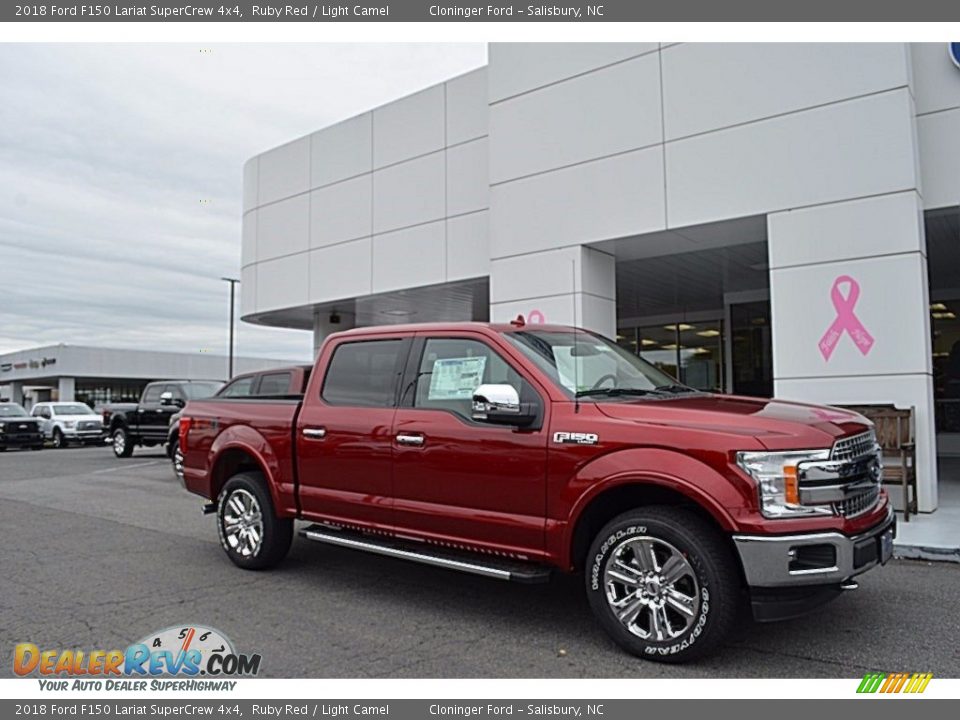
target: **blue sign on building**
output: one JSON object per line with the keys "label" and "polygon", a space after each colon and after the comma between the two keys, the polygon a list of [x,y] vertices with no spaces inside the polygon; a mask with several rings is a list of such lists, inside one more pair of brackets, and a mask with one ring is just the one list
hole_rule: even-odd
{"label": "blue sign on building", "polygon": [[950,56],[954,64],[960,69],[960,42],[952,42],[948,44],[948,48]]}

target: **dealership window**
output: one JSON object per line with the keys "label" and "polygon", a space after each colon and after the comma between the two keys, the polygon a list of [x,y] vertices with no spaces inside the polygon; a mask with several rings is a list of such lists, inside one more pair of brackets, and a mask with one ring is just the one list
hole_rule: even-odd
{"label": "dealership window", "polygon": [[943,300],[931,303],[931,326],[933,342],[932,352],[935,402],[937,431],[943,433],[960,433],[960,298],[953,300]]}
{"label": "dealership window", "polygon": [[701,390],[720,392],[724,390],[723,322],[719,319],[705,321],[656,324],[618,330],[617,343],[635,353],[661,370],[687,385]]}

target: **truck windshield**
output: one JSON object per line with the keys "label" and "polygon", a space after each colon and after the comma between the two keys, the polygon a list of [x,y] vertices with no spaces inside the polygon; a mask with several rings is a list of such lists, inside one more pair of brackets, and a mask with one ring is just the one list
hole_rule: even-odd
{"label": "truck windshield", "polygon": [[15,417],[23,417],[28,415],[19,404],[3,403],[0,406],[0,418]]}
{"label": "truck windshield", "polygon": [[577,397],[609,397],[661,396],[698,391],[681,384],[649,363],[599,335],[586,331],[557,331],[523,330],[504,333],[505,338],[522,352],[566,392]]}
{"label": "truck windshield", "polygon": [[224,385],[220,382],[192,382],[184,384],[183,391],[188,399],[199,399],[211,397]]}
{"label": "truck windshield", "polygon": [[71,404],[69,405],[57,405],[53,406],[53,411],[55,415],[65,416],[84,415],[91,415],[95,413],[87,406],[83,404]]}

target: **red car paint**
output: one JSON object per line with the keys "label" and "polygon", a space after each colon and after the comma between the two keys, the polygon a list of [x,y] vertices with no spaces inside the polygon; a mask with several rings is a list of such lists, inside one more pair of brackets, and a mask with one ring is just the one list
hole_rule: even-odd
{"label": "red car paint", "polygon": [[[736,451],[829,448],[837,438],[864,432],[870,423],[855,413],[799,403],[731,396],[702,394],[659,401],[573,401],[503,336],[519,328],[509,324],[458,323],[360,329],[330,335],[322,347],[302,400],[231,400],[218,398],[190,402],[185,412],[187,431],[181,438],[187,489],[212,501],[240,462],[250,462],[266,476],[278,515],[342,525],[538,561],[569,571],[575,567],[574,543],[576,523],[591,501],[614,487],[640,484],[677,491],[708,513],[725,532],[755,535],[783,535],[832,530],[853,536],[877,525],[889,515],[886,493],[871,511],[850,519],[832,516],[772,520],[760,514],[756,484],[735,464]],[[536,431],[465,422],[449,412],[418,408],[333,407],[320,398],[327,367],[337,346],[346,341],[416,337],[476,339],[491,346],[536,390],[543,404],[543,426]],[[595,433],[600,439],[596,445],[559,444],[551,440],[556,431]],[[400,446],[394,439],[400,432],[424,435],[422,447]],[[328,431],[323,443],[304,439],[302,429],[321,426]]]}

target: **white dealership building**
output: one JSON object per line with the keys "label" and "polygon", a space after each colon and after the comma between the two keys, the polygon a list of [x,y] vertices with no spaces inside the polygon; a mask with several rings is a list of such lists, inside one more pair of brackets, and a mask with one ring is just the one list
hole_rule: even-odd
{"label": "white dealership building", "polygon": [[948,44],[535,44],[490,44],[488,65],[254,156],[244,167],[242,314],[246,322],[311,330],[317,345],[331,330],[358,325],[445,320],[510,320],[522,313],[529,322],[577,323],[608,335],[697,388],[838,404],[892,404],[915,411],[920,510],[938,506],[937,454],[960,453],[960,70]]}

